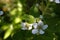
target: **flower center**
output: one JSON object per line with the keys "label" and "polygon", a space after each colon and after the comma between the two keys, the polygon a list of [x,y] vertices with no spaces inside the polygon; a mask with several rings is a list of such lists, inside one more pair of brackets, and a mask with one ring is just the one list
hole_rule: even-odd
{"label": "flower center", "polygon": [[43,28],[40,26],[37,27],[38,31],[39,30]]}

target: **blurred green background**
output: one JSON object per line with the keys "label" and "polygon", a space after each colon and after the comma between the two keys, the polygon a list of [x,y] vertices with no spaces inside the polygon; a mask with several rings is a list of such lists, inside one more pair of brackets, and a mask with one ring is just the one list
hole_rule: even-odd
{"label": "blurred green background", "polygon": [[[0,11],[3,11],[3,15],[0,15],[0,40],[60,40],[60,4],[59,3],[51,2],[49,0],[0,0]],[[39,18],[40,15],[43,15],[44,16],[44,19],[43,20],[45,24],[48,24],[48,28],[45,30],[45,34],[42,35],[34,35],[31,33],[31,30],[21,30],[21,22],[24,21],[24,20],[27,21],[28,23],[33,23],[35,19],[34,18]],[[11,29],[10,27],[13,26],[13,29]],[[28,16],[31,15],[32,17]],[[33,18],[32,17],[33,17]]]}

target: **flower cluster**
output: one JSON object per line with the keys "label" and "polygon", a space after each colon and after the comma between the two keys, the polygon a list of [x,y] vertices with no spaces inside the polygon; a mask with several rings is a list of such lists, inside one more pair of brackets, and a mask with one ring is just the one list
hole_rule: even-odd
{"label": "flower cluster", "polygon": [[[39,22],[35,22],[31,24],[30,24],[26,22],[22,22],[21,25],[21,29],[24,30],[32,30],[32,34],[44,34],[45,33],[44,30],[47,29],[48,25],[46,24],[45,26],[42,20],[37,21]],[[40,16],[41,20],[43,17],[41,14]]]}

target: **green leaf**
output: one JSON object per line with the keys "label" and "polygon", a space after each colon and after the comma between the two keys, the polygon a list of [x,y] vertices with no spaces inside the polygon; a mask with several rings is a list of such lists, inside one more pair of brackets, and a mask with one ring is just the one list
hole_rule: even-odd
{"label": "green leaf", "polygon": [[38,12],[38,8],[36,7],[34,7],[34,12],[37,13]]}
{"label": "green leaf", "polygon": [[11,35],[12,31],[13,30],[9,29],[5,32],[4,37],[4,39],[6,39]]}
{"label": "green leaf", "polygon": [[14,20],[14,21],[16,24],[21,22],[21,18],[20,17],[16,17]]}
{"label": "green leaf", "polygon": [[29,12],[29,14],[34,16],[35,17],[39,17],[40,15],[40,13],[37,7],[36,6],[32,6]]}
{"label": "green leaf", "polygon": [[4,25],[0,28],[3,30],[7,30],[8,29],[8,25]]}
{"label": "green leaf", "polygon": [[16,11],[18,10],[14,9],[10,11],[10,15],[16,15]]}

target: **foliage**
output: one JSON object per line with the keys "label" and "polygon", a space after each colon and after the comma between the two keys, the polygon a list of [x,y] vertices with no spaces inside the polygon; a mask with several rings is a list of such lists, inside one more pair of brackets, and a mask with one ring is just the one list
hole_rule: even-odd
{"label": "foliage", "polygon": [[[60,10],[59,12],[60,8],[60,3],[55,1],[45,0],[0,0],[0,40],[60,40],[59,36],[60,38],[60,17],[59,19],[60,15]],[[31,31],[33,30],[22,30],[21,27],[22,29],[21,23],[24,22],[28,22],[26,23],[28,27],[30,23],[31,24],[32,24],[36,22],[38,23],[40,19],[41,20],[45,23],[43,24],[47,24],[48,26],[48,27],[45,31],[44,29],[45,33],[43,35],[39,34],[32,34]],[[43,17],[40,17],[41,14]],[[4,14],[1,14],[2,13]]]}

